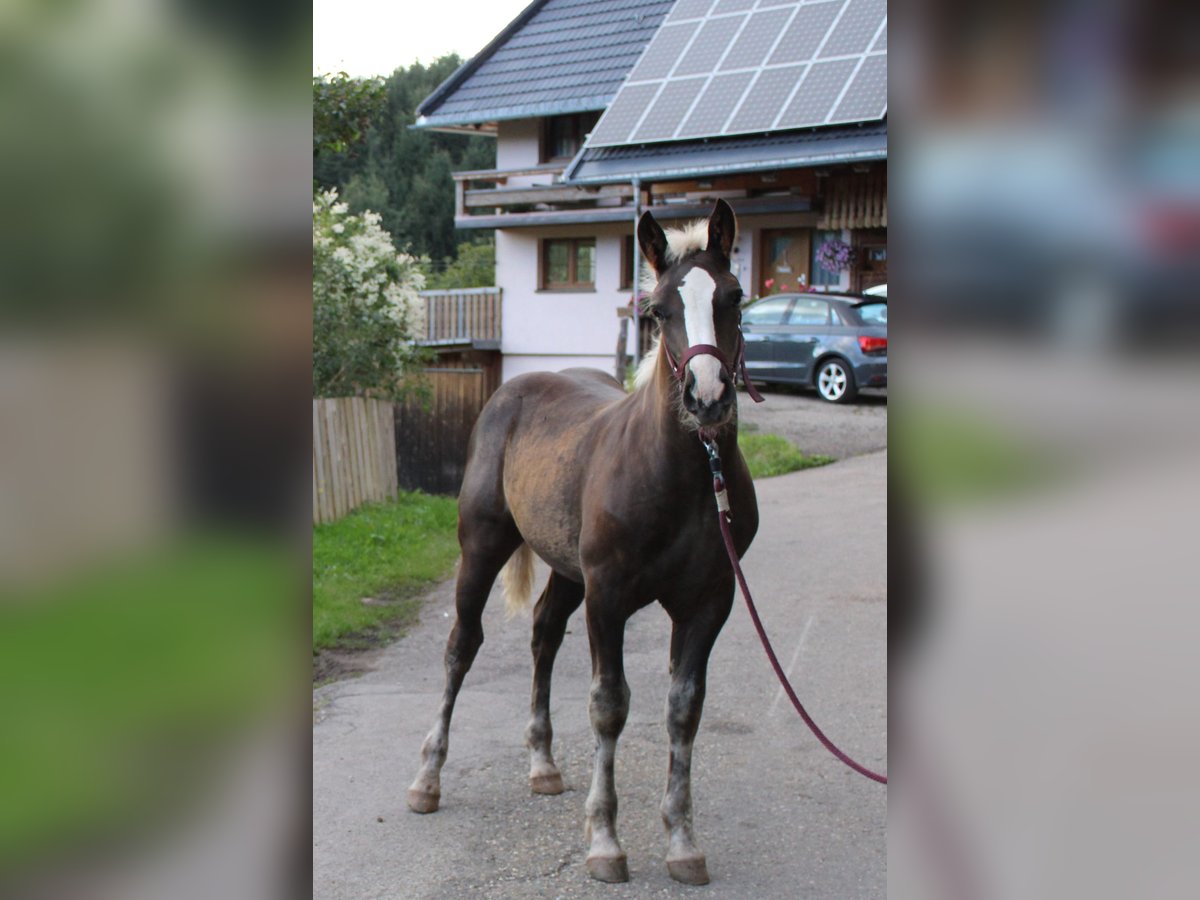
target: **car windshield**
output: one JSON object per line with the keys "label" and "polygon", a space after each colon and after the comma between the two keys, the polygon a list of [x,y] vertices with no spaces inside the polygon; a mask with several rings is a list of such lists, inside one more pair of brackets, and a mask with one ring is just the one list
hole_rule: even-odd
{"label": "car windshield", "polygon": [[866,303],[857,307],[858,313],[865,325],[887,325],[887,310],[888,308],[886,303]]}

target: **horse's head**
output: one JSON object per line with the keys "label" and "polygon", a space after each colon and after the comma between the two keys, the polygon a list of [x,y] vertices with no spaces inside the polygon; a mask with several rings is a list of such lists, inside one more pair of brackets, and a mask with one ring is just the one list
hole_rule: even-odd
{"label": "horse's head", "polygon": [[730,269],[730,253],[736,236],[736,220],[730,205],[719,198],[707,222],[701,220],[682,230],[665,233],[648,210],[640,218],[637,230],[639,246],[657,276],[656,286],[646,302],[646,312],[658,321],[661,343],[675,377],[681,382],[683,407],[699,427],[712,428],[728,422],[733,412],[735,399],[734,374],[741,351],[740,316],[742,288]]}

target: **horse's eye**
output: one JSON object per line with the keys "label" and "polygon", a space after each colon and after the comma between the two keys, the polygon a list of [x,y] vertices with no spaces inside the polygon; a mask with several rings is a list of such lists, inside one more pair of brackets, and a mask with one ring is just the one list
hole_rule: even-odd
{"label": "horse's eye", "polygon": [[649,313],[655,319],[661,322],[666,320],[668,316],[660,307],[655,306],[650,308]]}

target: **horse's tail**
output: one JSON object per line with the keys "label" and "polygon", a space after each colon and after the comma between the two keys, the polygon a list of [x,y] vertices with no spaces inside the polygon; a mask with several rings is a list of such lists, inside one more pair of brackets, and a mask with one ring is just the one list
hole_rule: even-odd
{"label": "horse's tail", "polygon": [[529,607],[531,603],[534,579],[533,552],[527,543],[522,543],[513,554],[504,566],[501,573],[507,618],[513,618]]}

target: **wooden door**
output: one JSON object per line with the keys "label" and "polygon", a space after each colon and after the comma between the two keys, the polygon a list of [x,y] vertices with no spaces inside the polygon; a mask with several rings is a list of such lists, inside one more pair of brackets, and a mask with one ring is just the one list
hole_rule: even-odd
{"label": "wooden door", "polygon": [[887,229],[864,229],[855,232],[857,253],[857,261],[851,284],[851,290],[863,291],[876,285],[887,283]]}
{"label": "wooden door", "polygon": [[469,437],[480,412],[490,395],[489,373],[481,367],[425,369],[424,374],[429,391],[425,396],[414,396],[394,406],[397,481],[400,488],[407,490],[419,489],[431,493],[457,495],[464,475]]}
{"label": "wooden door", "polygon": [[759,296],[807,291],[810,281],[811,241],[811,229],[770,229],[761,231],[761,250],[758,292]]}

